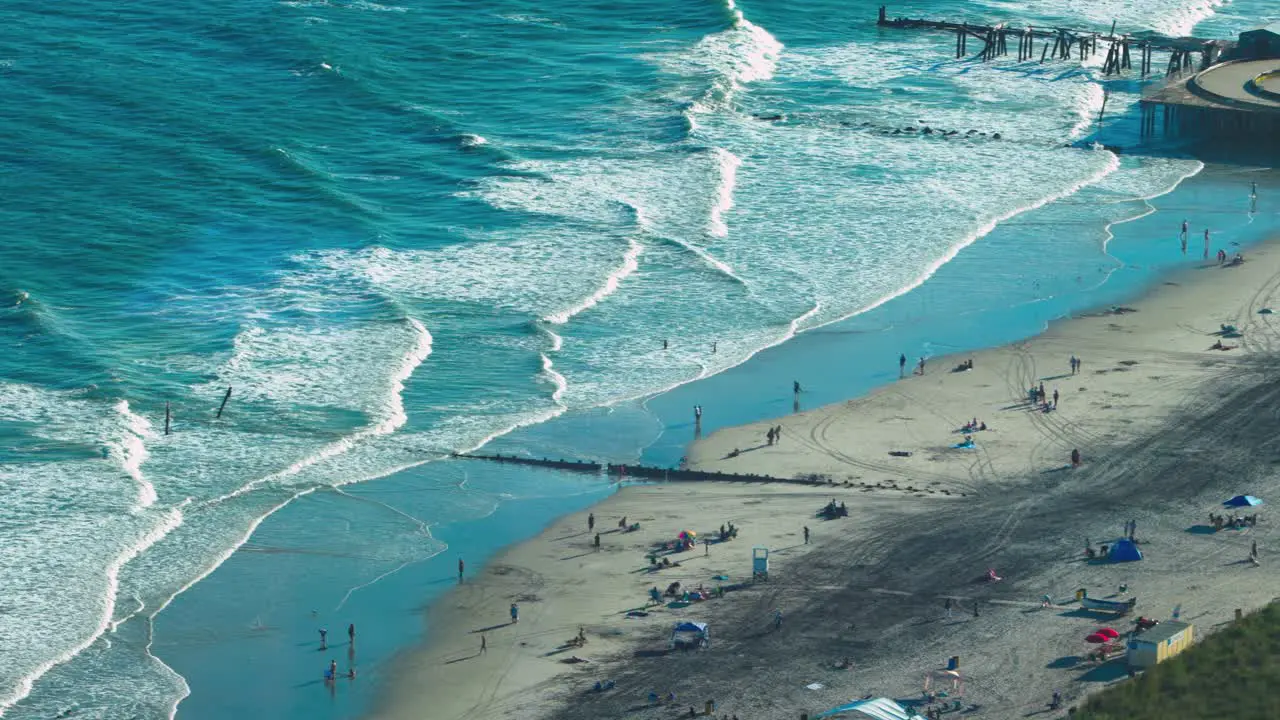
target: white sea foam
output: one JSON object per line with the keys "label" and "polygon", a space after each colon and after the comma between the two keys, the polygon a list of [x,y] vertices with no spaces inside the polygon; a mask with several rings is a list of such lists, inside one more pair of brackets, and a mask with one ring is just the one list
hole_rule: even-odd
{"label": "white sea foam", "polygon": [[489,141],[485,137],[475,134],[465,134],[462,135],[459,143],[462,147],[467,148],[477,147],[487,145]]}
{"label": "white sea foam", "polygon": [[710,233],[718,237],[724,237],[729,233],[722,216],[733,207],[733,194],[736,183],[737,171],[742,162],[736,155],[722,148],[716,148],[715,152],[719,159],[720,179],[718,186],[716,201],[711,210],[710,217]]}
{"label": "white sea foam", "polygon": [[149,421],[131,411],[128,400],[119,400],[114,409],[124,418],[126,425],[118,446],[122,467],[139,486],[138,497],[138,508],[148,508],[156,502],[157,494],[154,486],[143,474],[141,466],[149,456],[145,442],[155,436]]}

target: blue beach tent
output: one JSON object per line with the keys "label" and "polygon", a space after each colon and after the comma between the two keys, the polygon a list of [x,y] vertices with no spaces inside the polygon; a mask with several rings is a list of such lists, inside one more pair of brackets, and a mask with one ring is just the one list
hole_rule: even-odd
{"label": "blue beach tent", "polygon": [[1256,506],[1264,504],[1262,500],[1251,495],[1237,495],[1223,502],[1223,505],[1227,507],[1243,507]]}
{"label": "blue beach tent", "polygon": [[1109,560],[1116,562],[1120,562],[1139,561],[1143,559],[1141,552],[1135,543],[1127,539],[1119,539],[1110,548],[1108,555]]}

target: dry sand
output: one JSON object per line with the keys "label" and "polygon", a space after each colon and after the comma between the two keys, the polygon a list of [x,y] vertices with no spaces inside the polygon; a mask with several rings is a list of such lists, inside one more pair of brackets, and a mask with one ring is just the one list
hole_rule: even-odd
{"label": "dry sand", "polygon": [[[1222,499],[1238,492],[1280,498],[1272,463],[1280,462],[1280,361],[1276,320],[1259,309],[1280,305],[1280,248],[1255,249],[1240,268],[1197,267],[1127,306],[1133,312],[1099,314],[1061,322],[1033,340],[957,358],[932,359],[925,372],[850,402],[716,433],[690,448],[693,468],[787,476],[829,476],[832,486],[696,483],[626,488],[596,507],[597,528],[612,531],[621,515],[643,526],[635,533],[605,532],[600,552],[592,550],[584,514],[565,518],[528,543],[512,548],[434,608],[427,646],[401,662],[378,718],[624,717],[668,718],[715,697],[722,713],[748,718],[795,718],[869,694],[918,698],[924,675],[959,654],[969,718],[1061,717],[1043,706],[1055,688],[1071,702],[1125,675],[1123,665],[1084,662],[1084,636],[1104,624],[1127,630],[1128,621],[1091,617],[1069,601],[1076,587],[1107,597],[1126,584],[1139,613],[1167,619],[1176,605],[1200,634],[1277,596],[1280,578],[1270,557],[1276,530],[1264,507],[1258,528],[1212,534],[1195,528]],[[644,605],[646,588],[675,581],[714,588],[714,576],[748,579],[752,544],[773,549],[771,580],[684,609],[656,608],[644,619],[627,618],[624,611]],[[705,534],[728,520],[743,528],[737,541],[677,555],[683,566],[650,574],[645,556],[651,544],[689,528]],[[1083,544],[1112,541],[1133,518],[1145,560],[1120,564],[1086,562]],[[710,621],[714,645],[705,652],[666,654],[666,635],[678,618]],[[974,416],[988,424],[971,450],[954,449],[959,427]],[[1028,388],[1041,382],[1061,400],[1051,413],[1026,403]],[[1230,351],[1209,350],[1221,323],[1235,324],[1244,334]],[[852,517],[824,522],[813,515],[832,496],[848,503]],[[649,691],[677,693],[677,706],[647,706]],[[581,625],[588,635],[585,648],[562,648]],[[761,447],[767,427],[782,424],[782,441]],[[520,624],[505,625],[512,601],[522,605]],[[1245,562],[1254,540],[1262,553],[1261,568]],[[611,692],[588,692],[593,681],[615,679]],[[1005,577],[998,584],[981,581],[988,567]],[[1073,447],[1084,455],[1080,469],[1068,466]],[[1071,376],[1068,357],[1082,358],[1082,372]],[[845,656],[855,661],[853,671],[832,669]],[[774,608],[784,613],[782,630],[771,627]],[[948,596],[958,605],[953,618],[943,618]],[[803,545],[801,527],[813,529],[813,545]],[[950,372],[971,356],[975,370]],[[1044,594],[1052,595],[1057,607],[1041,609]],[[569,665],[560,661],[575,655],[591,662]],[[482,628],[489,651],[478,655]]]}

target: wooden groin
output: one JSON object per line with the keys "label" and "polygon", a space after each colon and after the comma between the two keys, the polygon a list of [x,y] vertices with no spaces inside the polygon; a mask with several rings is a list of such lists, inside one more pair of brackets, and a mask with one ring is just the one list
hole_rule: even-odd
{"label": "wooden groin", "polygon": [[714,472],[636,464],[605,464],[589,461],[527,457],[514,455],[454,453],[453,458],[486,461],[616,477],[622,479],[630,478],[669,481],[709,481],[732,482],[779,483],[811,486],[828,486],[857,487],[869,490],[894,490],[912,494],[932,494],[964,496],[964,492],[955,492],[945,489],[918,488],[912,485],[903,486],[893,482],[867,483],[857,483],[849,481],[837,481],[826,476],[815,475],[787,478],[756,474]]}
{"label": "wooden groin", "polygon": [[1132,68],[1130,47],[1137,49],[1140,73],[1144,77],[1151,73],[1153,51],[1165,51],[1171,54],[1165,74],[1181,73],[1191,62],[1191,53],[1201,53],[1200,68],[1206,68],[1214,62],[1223,48],[1230,43],[1193,37],[1177,38],[1146,34],[1139,36],[1126,33],[1117,34],[1114,21],[1109,31],[1058,27],[1015,26],[1005,23],[990,25],[906,17],[888,18],[885,6],[880,6],[878,26],[906,29],[921,29],[955,33],[955,57],[959,59],[968,56],[968,39],[974,38],[984,43],[975,56],[985,62],[1009,54],[1009,37],[1016,38],[1018,62],[1035,59],[1035,47],[1037,39],[1042,41],[1039,61],[1076,58],[1083,60],[1104,47],[1107,54],[1102,68],[1108,76]]}

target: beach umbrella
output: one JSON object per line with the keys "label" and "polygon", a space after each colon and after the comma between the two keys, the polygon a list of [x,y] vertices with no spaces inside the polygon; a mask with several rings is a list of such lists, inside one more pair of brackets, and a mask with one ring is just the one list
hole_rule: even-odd
{"label": "beach umbrella", "polygon": [[1097,630],[1097,634],[1102,635],[1110,639],[1115,639],[1119,638],[1120,634],[1116,629],[1108,627]]}
{"label": "beach umbrella", "polygon": [[1223,505],[1229,507],[1241,507],[1256,506],[1264,504],[1261,499],[1251,495],[1237,495],[1223,502]]}
{"label": "beach umbrella", "polygon": [[1085,637],[1085,641],[1092,644],[1102,644],[1108,642],[1108,638],[1100,633],[1093,633]]}

